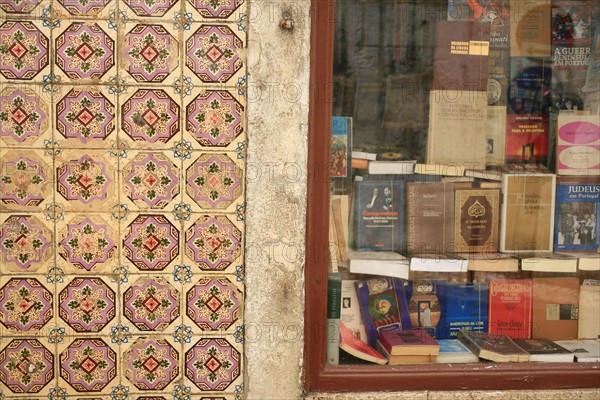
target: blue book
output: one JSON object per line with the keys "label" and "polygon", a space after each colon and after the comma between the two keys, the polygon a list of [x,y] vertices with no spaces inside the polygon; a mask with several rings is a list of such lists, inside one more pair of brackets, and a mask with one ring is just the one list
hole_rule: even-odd
{"label": "blue book", "polygon": [[403,234],[402,230],[403,220],[403,183],[392,181],[370,181],[356,183],[355,209],[356,222],[355,229],[355,241],[357,250],[386,251],[403,252]]}
{"label": "blue book", "polygon": [[440,348],[436,361],[438,363],[461,363],[478,362],[478,357],[475,355],[457,339],[443,339],[438,341]]}
{"label": "blue book", "polygon": [[348,117],[332,117],[331,144],[330,172],[332,192],[335,194],[348,194],[351,187],[351,171],[352,133],[352,118]]}
{"label": "blue book", "polygon": [[437,326],[436,335],[437,339],[456,339],[459,330],[463,329],[476,332],[487,332],[488,328],[488,283],[447,283],[436,286],[439,300],[440,298],[441,312],[440,321]]}
{"label": "blue book", "polygon": [[582,251],[597,252],[600,241],[597,231],[600,227],[598,216],[600,209],[600,177],[558,177],[556,187],[554,246],[554,251]]}
{"label": "blue book", "polygon": [[436,337],[436,330],[441,317],[441,307],[438,295],[437,287],[446,283],[444,280],[410,280],[404,282],[405,290],[411,322],[413,329],[425,329],[432,337]]}

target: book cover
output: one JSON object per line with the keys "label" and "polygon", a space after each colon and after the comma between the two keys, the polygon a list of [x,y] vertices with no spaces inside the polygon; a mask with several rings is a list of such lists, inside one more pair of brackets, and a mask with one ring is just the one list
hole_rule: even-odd
{"label": "book cover", "polygon": [[387,358],[382,355],[366,343],[357,338],[345,325],[344,323],[340,323],[340,331],[339,348],[356,357],[366,361],[372,362],[377,364],[384,365],[388,362]]}
{"label": "book cover", "polygon": [[532,362],[574,362],[574,354],[570,351],[550,340],[541,338],[537,339],[516,339],[514,340],[516,344],[531,355],[530,360]]}
{"label": "book cover", "polygon": [[341,286],[342,282],[341,273],[330,273],[328,280],[327,305],[327,341],[326,345],[327,363],[335,365],[339,363],[339,352],[338,348],[339,342],[340,312],[341,306],[340,302],[341,298]]}
{"label": "book cover", "polygon": [[367,339],[366,333],[360,310],[360,306],[356,291],[356,280],[351,280],[343,279],[341,286],[341,301],[340,320],[347,328],[353,336],[366,343]]}
{"label": "book cover", "polygon": [[557,137],[557,154],[556,166],[558,175],[573,175],[582,176],[591,175],[596,176],[600,175],[600,115],[583,115],[559,113],[557,123],[558,128]]}
{"label": "book cover", "polygon": [[426,124],[426,103],[423,98],[425,85],[422,81],[422,73],[410,73],[406,74],[388,75],[386,81],[386,93],[383,123],[383,128],[402,129],[422,129]]}
{"label": "book cover", "polygon": [[399,253],[383,251],[351,251],[349,254],[349,272],[354,273],[367,274],[394,277],[404,279],[408,279],[409,275],[409,259]]}
{"label": "book cover", "polygon": [[435,339],[425,330],[401,330],[399,331],[382,331],[379,338],[379,341],[384,349],[391,355],[437,355],[439,351],[439,346]]}
{"label": "book cover", "polygon": [[545,58],[511,57],[508,109],[508,114],[546,114],[552,109],[552,95],[551,97],[552,74],[551,61]]}
{"label": "book cover", "polygon": [[527,362],[530,358],[530,354],[517,345],[510,337],[506,335],[469,331],[463,329],[458,332],[457,338],[471,351],[480,358],[497,362]]}
{"label": "book cover", "polygon": [[403,232],[402,228],[403,222],[403,183],[391,181],[356,182],[356,224],[355,237],[356,248],[360,250],[392,251],[401,252],[403,244]]}
{"label": "book cover", "polygon": [[600,226],[597,216],[600,211],[600,177],[558,177],[556,187],[556,203],[555,218],[557,222],[554,234],[554,251],[597,252],[599,247],[600,239],[597,234]]}
{"label": "book cover", "polygon": [[488,299],[489,289],[487,283],[447,283],[446,285],[437,285],[438,295],[441,305],[441,317],[436,334],[437,339],[456,339],[458,332],[462,329],[477,332],[487,332],[488,328]]}
{"label": "book cover", "polygon": [[507,163],[537,163],[546,164],[548,160],[548,142],[549,122],[548,115],[536,114],[507,114],[506,133],[506,152],[505,157]]}
{"label": "book cover", "polygon": [[486,166],[491,166],[503,164],[505,163],[506,134],[506,126],[507,106],[489,106],[488,104],[487,110],[485,128],[486,126]]}
{"label": "book cover", "polygon": [[584,110],[590,111],[593,114],[600,114],[600,15],[596,20],[595,32],[592,44],[590,57],[588,60],[589,62],[585,85],[582,89],[584,96]]}
{"label": "book cover", "polygon": [[586,279],[580,287],[579,308],[578,338],[583,339],[595,339],[600,338],[600,281],[596,280]]}
{"label": "book cover", "polygon": [[478,362],[478,357],[476,356],[457,339],[442,339],[437,341],[440,347],[440,349],[436,361],[438,363],[474,363]]}
{"label": "book cover", "polygon": [[573,339],[577,338],[578,333],[579,295],[579,279],[575,277],[565,277],[561,278],[533,278],[533,304],[532,319],[533,325],[532,334],[532,338],[546,338],[552,340],[558,340]]}
{"label": "book cover", "polygon": [[468,260],[468,271],[493,272],[518,272],[519,268],[519,260],[511,255],[504,253],[488,253],[485,252],[481,253],[459,253],[458,255]]}
{"label": "book cover", "polygon": [[499,223],[500,203],[500,190],[496,189],[455,189],[455,231],[454,235],[456,252],[497,252],[498,248]]}
{"label": "book cover", "polygon": [[600,341],[595,340],[591,339],[584,339],[582,340],[557,340],[556,343],[572,352],[575,356],[575,360],[578,362],[600,362]]}
{"label": "book cover", "polygon": [[550,23],[551,21],[551,0],[510,0],[510,7],[511,20],[510,27],[510,45],[511,57],[547,57],[551,55]]}
{"label": "book cover", "polygon": [[553,248],[554,223],[555,175],[551,174],[534,173],[524,174],[504,174],[502,182],[503,201],[502,210],[502,220],[500,236],[500,252],[524,253],[541,252],[551,252]]}
{"label": "book cover", "polygon": [[407,184],[407,208],[406,212],[407,218],[407,234],[406,241],[409,254],[427,253],[434,254],[450,251],[453,243],[454,207],[454,183],[415,182]]}
{"label": "book cover", "polygon": [[369,345],[375,346],[380,333],[387,330],[393,330],[412,329],[408,307],[403,284],[400,279],[383,277],[366,280],[357,281],[356,286],[357,296],[359,300],[362,316]]}
{"label": "book cover", "polygon": [[388,365],[403,365],[422,364],[426,364],[436,362],[437,356],[432,354],[413,355],[413,354],[390,355],[387,351],[378,339],[376,349],[383,355],[388,359]]}
{"label": "book cover", "polygon": [[405,282],[405,291],[408,302],[408,306],[411,322],[413,329],[425,329],[431,336],[436,337],[436,329],[441,317],[441,308],[437,292],[437,285],[445,282],[438,280],[410,280]]}
{"label": "book cover", "polygon": [[331,189],[334,194],[348,194],[351,188],[351,174],[352,124],[352,118],[348,117],[332,117],[331,144],[330,169],[331,185]]}
{"label": "book cover", "polygon": [[490,281],[489,286],[489,333],[504,334],[514,339],[527,339],[531,337],[532,325],[532,310],[533,282],[528,279],[499,279]]}
{"label": "book cover", "polygon": [[466,272],[468,267],[468,260],[454,253],[442,252],[437,252],[435,253],[418,253],[410,255],[410,270],[413,271],[438,272]]}

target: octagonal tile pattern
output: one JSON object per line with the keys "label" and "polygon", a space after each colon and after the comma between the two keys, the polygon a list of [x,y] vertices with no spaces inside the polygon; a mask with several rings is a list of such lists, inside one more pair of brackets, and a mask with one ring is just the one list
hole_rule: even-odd
{"label": "octagonal tile pattern", "polygon": [[0,397],[15,399],[113,399],[162,400],[175,398],[228,399],[243,398],[244,256],[246,153],[246,33],[242,17],[248,13],[247,0],[2,0],[0,9],[0,102]]}

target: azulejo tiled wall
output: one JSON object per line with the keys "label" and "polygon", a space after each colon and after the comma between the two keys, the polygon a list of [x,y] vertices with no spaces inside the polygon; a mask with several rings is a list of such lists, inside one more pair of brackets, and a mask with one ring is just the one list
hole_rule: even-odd
{"label": "azulejo tiled wall", "polygon": [[246,103],[246,2],[240,0],[0,0],[0,398],[56,399],[234,399],[243,397],[243,342]]}

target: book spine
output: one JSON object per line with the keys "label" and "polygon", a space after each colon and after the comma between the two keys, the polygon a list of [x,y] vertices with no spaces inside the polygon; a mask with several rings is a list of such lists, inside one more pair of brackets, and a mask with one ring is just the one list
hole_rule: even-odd
{"label": "book spine", "polygon": [[480,348],[474,342],[469,339],[467,335],[464,334],[462,330],[458,331],[457,339],[474,354],[479,357],[480,352]]}
{"label": "book spine", "polygon": [[327,322],[327,334],[326,351],[327,363],[335,365],[339,364],[339,333],[340,323],[341,303],[342,281],[340,273],[334,273],[329,276],[328,283]]}

